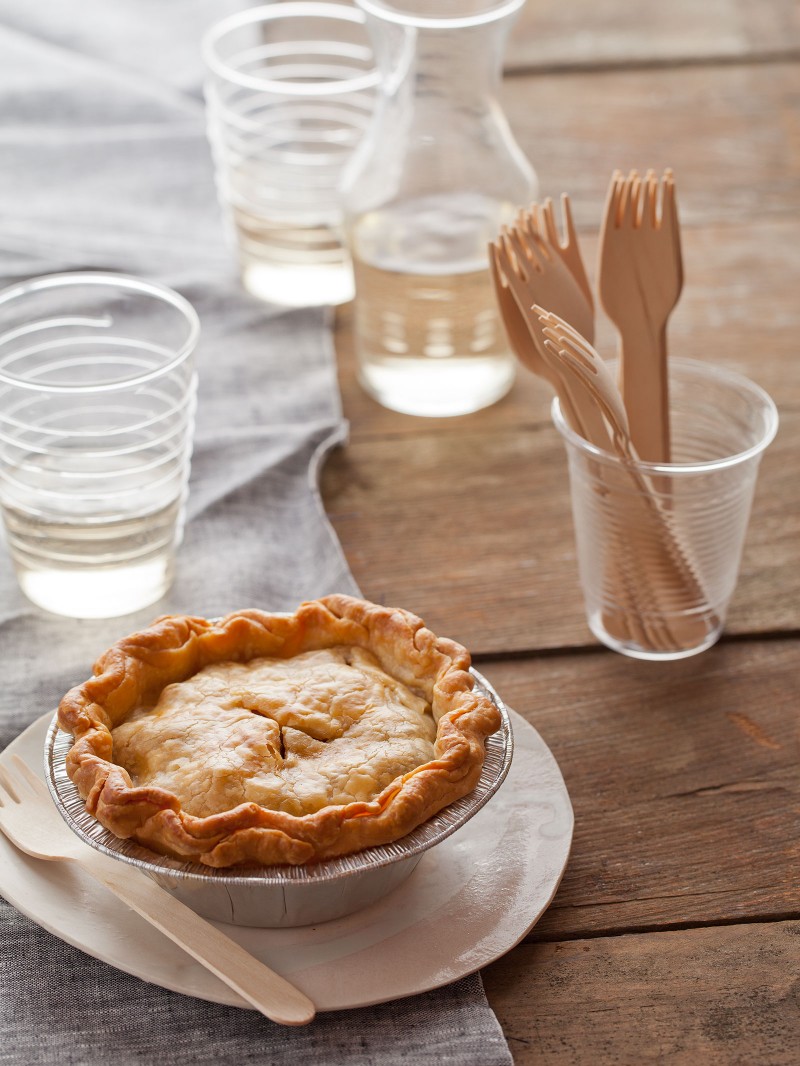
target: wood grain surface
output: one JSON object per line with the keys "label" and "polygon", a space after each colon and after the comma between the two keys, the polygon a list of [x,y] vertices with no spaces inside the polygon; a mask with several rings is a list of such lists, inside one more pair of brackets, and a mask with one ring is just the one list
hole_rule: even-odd
{"label": "wood grain surface", "polygon": [[483,972],[485,987],[505,1033],[517,1066],[539,1064],[607,1063],[635,1066],[645,1063],[667,1063],[676,1066],[796,1066],[800,1034],[800,1014],[797,1007],[797,975],[800,964],[800,922],[777,922],[768,924],[738,925],[523,946]]}
{"label": "wood grain surface", "polygon": [[508,70],[525,72],[545,68],[563,69],[577,66],[595,69],[608,65],[684,65],[688,63],[763,59],[796,53],[800,46],[800,11],[794,0],[770,0],[762,5],[743,0],[673,0],[668,4],[654,4],[644,0],[569,0],[528,0],[511,35],[507,55]]}
{"label": "wood grain surface", "polygon": [[[538,419],[529,425],[359,439],[331,459],[323,477],[327,509],[363,594],[380,602],[402,605],[420,614],[434,630],[461,640],[476,654],[577,646],[596,643],[585,622],[576,564],[564,449],[547,416],[545,403]],[[800,626],[800,567],[794,566],[800,530],[800,512],[791,506],[797,481],[796,461],[800,418],[785,413],[781,434],[763,461],[739,582],[730,609],[727,633],[791,632]]]}
{"label": "wood grain surface", "polygon": [[543,195],[557,195],[566,190],[573,199],[577,224],[597,228],[610,173],[615,169],[673,167],[678,182],[682,223],[690,226],[740,222],[760,223],[764,216],[794,216],[800,195],[797,178],[800,155],[797,62],[774,63],[533,75],[507,79],[503,96],[506,112],[517,139],[538,172]]}
{"label": "wood grain surface", "polygon": [[[780,433],[763,460],[739,579],[722,642],[702,656],[666,665],[630,661],[599,647],[586,626],[577,574],[564,450],[549,417],[550,395],[541,380],[521,371],[508,397],[482,412],[453,419],[415,419],[380,408],[357,385],[350,306],[339,309],[336,336],[340,383],[351,441],[328,460],[322,483],[325,505],[365,596],[416,610],[434,630],[463,641],[506,701],[538,729],[559,762],[576,812],[573,852],[555,901],[523,944],[484,971],[486,987],[518,1066],[543,1063],[793,1066],[800,1061],[800,728],[797,707],[800,658],[800,341],[800,7],[795,1],[677,0],[669,5],[613,0],[529,0],[509,41],[503,102],[515,135],[538,171],[544,196],[569,192],[592,279],[603,203],[612,169],[672,167],[677,177],[686,282],[669,330],[670,352],[739,370],[765,386],[779,406]],[[615,353],[616,335],[599,312],[596,345],[605,357]]]}
{"label": "wood grain surface", "polygon": [[798,652],[796,640],[739,641],[717,646],[702,656],[669,664],[638,663],[609,653],[560,655],[477,665],[509,705],[535,726],[557,759],[572,799],[576,825],[571,859],[555,901],[531,934],[536,940],[766,917],[800,916],[797,887],[800,868],[800,726],[796,713]]}

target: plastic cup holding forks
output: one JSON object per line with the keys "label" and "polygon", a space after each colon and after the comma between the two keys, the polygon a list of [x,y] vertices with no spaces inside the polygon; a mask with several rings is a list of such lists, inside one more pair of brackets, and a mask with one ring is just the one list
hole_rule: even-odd
{"label": "plastic cup holding forks", "polygon": [[675,359],[670,362],[672,461],[668,464],[635,463],[597,449],[577,434],[566,422],[556,399],[551,413],[567,449],[578,565],[588,623],[595,636],[610,649],[638,659],[675,660],[700,653],[718,641],[737,579],[761,457],[777,432],[778,416],[774,403],[760,387],[736,373],[709,364]]}

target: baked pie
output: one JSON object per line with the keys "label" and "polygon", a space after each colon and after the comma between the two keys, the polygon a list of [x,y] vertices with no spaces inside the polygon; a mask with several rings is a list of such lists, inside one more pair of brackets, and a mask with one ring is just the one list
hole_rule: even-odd
{"label": "baked pie", "polygon": [[468,651],[455,642],[435,636],[416,615],[339,594],[302,604],[293,615],[272,615],[256,610],[239,611],[215,622],[193,617],[167,616],[112,646],[95,664],[93,677],[67,694],[59,706],[59,725],[74,737],[65,765],[91,814],[118,837],[132,838],[156,852],[219,867],[241,864],[303,864],[395,841],[474,788],[482,771],[485,738],[500,727],[500,715],[493,703],[473,688]]}

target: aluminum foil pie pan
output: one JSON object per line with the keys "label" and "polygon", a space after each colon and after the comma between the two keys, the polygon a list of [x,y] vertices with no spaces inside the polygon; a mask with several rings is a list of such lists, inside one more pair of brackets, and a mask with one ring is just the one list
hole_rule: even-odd
{"label": "aluminum foil pie pan", "polygon": [[56,719],[49,726],[45,744],[45,762],[48,785],[57,808],[71,829],[86,843],[105,854],[144,871],[168,892],[205,917],[237,925],[270,928],[314,925],[350,914],[378,900],[406,880],[426,852],[460,828],[485,805],[506,777],[512,760],[513,740],[507,709],[490,685],[477,671],[472,670],[476,688],[493,701],[501,716],[501,728],[485,742],[485,761],[478,783],[469,795],[453,803],[398,841],[307,866],[254,866],[218,869],[162,856],[132,841],[116,837],[85,811],[83,801],[66,772],[65,762],[73,737],[59,728]]}

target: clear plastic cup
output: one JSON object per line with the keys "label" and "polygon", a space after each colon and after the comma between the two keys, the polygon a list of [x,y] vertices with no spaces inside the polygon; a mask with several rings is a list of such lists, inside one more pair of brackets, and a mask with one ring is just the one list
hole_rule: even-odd
{"label": "clear plastic cup", "polygon": [[168,288],[119,274],[77,273],[40,277],[0,291],[0,504],[6,541],[21,589],[32,602],[55,614],[81,618],[114,617],[132,612],[158,601],[172,583],[175,550],[182,537],[196,403],[196,379],[192,358],[200,328],[193,307]]}
{"label": "clear plastic cup", "polygon": [[760,460],[777,431],[778,417],[774,403],[760,387],[736,373],[709,364],[675,359],[670,363],[671,464],[630,463],[595,448],[573,431],[565,421],[556,399],[551,414],[567,448],[578,564],[588,624],[601,643],[625,655],[647,660],[671,660],[698,654],[718,641],[737,580]]}
{"label": "clear plastic cup", "polygon": [[290,306],[335,305],[352,299],[354,290],[352,267],[344,236],[339,189],[342,173],[370,118],[377,79],[362,12],[340,4],[285,2],[248,10],[225,19],[210,29],[203,40],[203,53],[209,72],[206,84],[208,128],[216,169],[219,198],[238,253],[243,285],[258,298]]}

